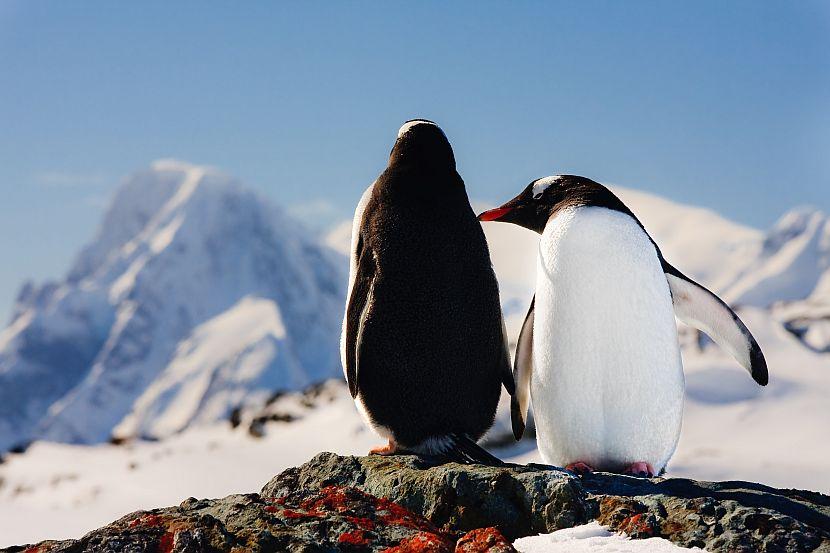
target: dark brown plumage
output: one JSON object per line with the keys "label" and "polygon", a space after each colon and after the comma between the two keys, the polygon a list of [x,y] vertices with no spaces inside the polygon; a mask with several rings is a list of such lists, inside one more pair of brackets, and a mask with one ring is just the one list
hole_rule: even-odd
{"label": "dark brown plumage", "polygon": [[441,129],[428,122],[413,125],[395,143],[388,166],[375,183],[360,222],[356,251],[357,269],[346,314],[345,352],[347,377],[352,395],[359,398],[374,423],[389,428],[401,447],[416,449],[424,440],[456,434],[478,439],[492,425],[502,382],[512,394],[513,384],[506,347],[497,284],[483,232],[469,203],[464,184],[456,169],[451,147]]}

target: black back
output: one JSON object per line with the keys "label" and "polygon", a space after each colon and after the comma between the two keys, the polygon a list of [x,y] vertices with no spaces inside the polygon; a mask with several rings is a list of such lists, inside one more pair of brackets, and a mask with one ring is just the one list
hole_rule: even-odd
{"label": "black back", "polygon": [[[492,425],[504,375],[511,372],[506,354],[498,289],[483,231],[470,205],[462,179],[456,171],[452,150],[442,130],[433,124],[417,124],[398,139],[390,155],[389,165],[376,182],[360,223],[358,272],[353,297],[364,290],[371,296],[367,307],[347,313],[347,336],[356,335],[346,345],[355,347],[356,389],[374,422],[391,428],[400,444],[413,446],[430,437],[456,433],[478,438]],[[365,282],[371,272],[371,283]]]}

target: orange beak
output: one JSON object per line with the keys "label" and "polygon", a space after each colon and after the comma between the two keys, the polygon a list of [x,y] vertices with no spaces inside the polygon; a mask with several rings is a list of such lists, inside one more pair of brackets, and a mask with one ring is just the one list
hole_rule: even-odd
{"label": "orange beak", "polygon": [[483,221],[498,221],[502,217],[509,213],[514,208],[510,207],[499,207],[484,212],[478,215],[478,220]]}

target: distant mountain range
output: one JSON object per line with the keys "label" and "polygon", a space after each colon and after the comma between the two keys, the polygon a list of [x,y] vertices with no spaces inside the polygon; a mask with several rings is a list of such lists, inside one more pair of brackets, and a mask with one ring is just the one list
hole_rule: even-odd
{"label": "distant mountain range", "polygon": [[308,236],[298,222],[219,171],[173,161],[160,161],[128,178],[117,192],[93,241],[84,248],[62,282],[23,285],[9,325],[0,335],[0,451],[35,438],[82,443],[100,442],[114,435],[163,437],[196,423],[222,418],[242,402],[263,401],[277,388],[294,389],[339,374],[338,343],[346,277],[342,257]]}
{"label": "distant mountain range", "polygon": [[[117,192],[93,241],[82,250],[63,281],[23,285],[9,326],[0,333],[0,451],[38,439],[94,444],[115,437],[163,438],[190,427],[227,418],[237,406],[264,404],[275,391],[299,389],[339,374],[338,343],[346,281],[346,262],[351,224],[348,220],[319,240],[282,211],[219,171],[175,161],[160,161],[128,178]],[[803,209],[790,211],[767,234],[732,222],[709,210],[682,205],[639,191],[613,187],[650,231],[668,260],[734,305],[761,308],[812,351],[830,351],[830,219],[819,211]],[[534,288],[536,235],[510,224],[484,224],[499,282],[510,336],[515,338]]]}

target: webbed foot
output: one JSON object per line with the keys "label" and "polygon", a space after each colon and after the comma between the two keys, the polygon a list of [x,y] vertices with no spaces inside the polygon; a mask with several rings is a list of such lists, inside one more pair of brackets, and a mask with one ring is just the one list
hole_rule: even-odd
{"label": "webbed foot", "polygon": [[645,462],[635,462],[630,465],[624,470],[624,474],[628,474],[633,476],[651,478],[655,476],[656,472],[653,467],[649,463]]}
{"label": "webbed foot", "polygon": [[396,442],[390,439],[387,445],[374,447],[369,452],[370,454],[375,455],[382,455],[384,456],[393,455],[398,452],[398,447]]}
{"label": "webbed foot", "polygon": [[588,474],[594,471],[592,467],[586,463],[580,461],[576,461],[578,462],[571,463],[565,466],[565,470],[572,472],[578,475]]}

